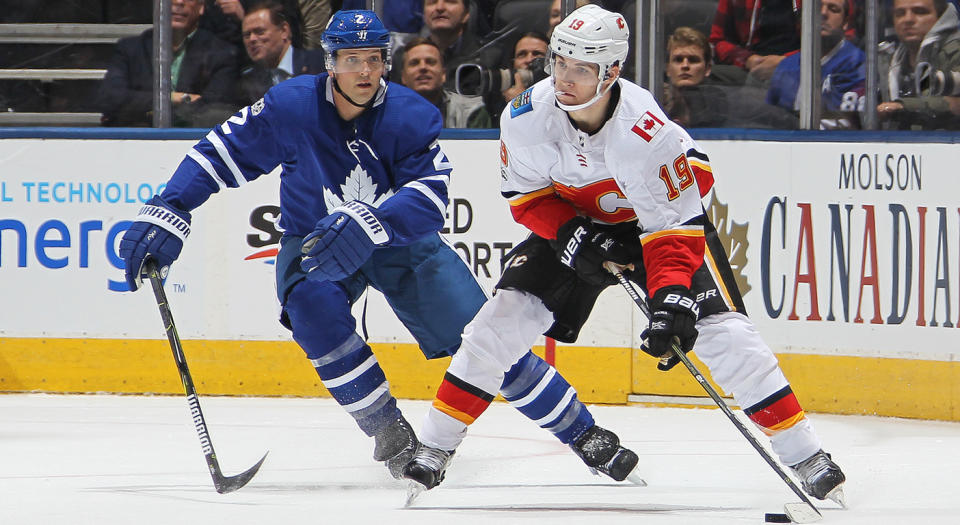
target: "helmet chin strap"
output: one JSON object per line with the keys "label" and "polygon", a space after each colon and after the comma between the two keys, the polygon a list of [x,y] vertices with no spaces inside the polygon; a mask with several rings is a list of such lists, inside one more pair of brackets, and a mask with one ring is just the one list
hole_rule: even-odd
{"label": "helmet chin strap", "polygon": [[[609,91],[616,82],[616,78],[613,82],[610,82],[607,87],[601,90],[602,82],[598,83],[595,94],[591,99],[584,103],[576,105],[567,105],[560,102],[558,98],[556,101],[557,105],[563,110],[568,112],[582,110],[592,105],[609,92]],[[555,78],[551,75],[551,83],[555,86]],[[555,97],[557,92],[555,88]]]}
{"label": "helmet chin strap", "polygon": [[344,99],[357,108],[368,109],[373,106],[379,95],[381,89],[383,89],[382,79],[378,79],[378,89],[370,99],[369,101],[364,104],[358,103],[349,97],[340,87],[337,79],[334,75],[333,80],[333,86],[336,92],[340,94]]}

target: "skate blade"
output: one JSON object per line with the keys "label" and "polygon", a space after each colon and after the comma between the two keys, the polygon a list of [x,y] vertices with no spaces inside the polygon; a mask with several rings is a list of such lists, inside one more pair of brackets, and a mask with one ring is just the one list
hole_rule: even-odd
{"label": "skate blade", "polygon": [[[638,486],[647,486],[647,483],[640,475],[636,466],[635,469],[628,474],[624,480]],[[604,476],[601,472],[596,469],[592,467],[588,467],[589,471],[596,476]]]}
{"label": "skate blade", "polygon": [[845,495],[841,484],[834,488],[834,489],[827,493],[825,497],[830,500],[833,501],[839,505],[844,509],[848,508],[845,498]]}
{"label": "skate blade", "polygon": [[784,512],[793,523],[813,523],[821,520],[822,516],[816,508],[803,502],[798,502],[796,503],[788,503],[784,505]]}
{"label": "skate blade", "polygon": [[426,486],[416,481],[410,480],[407,486],[407,495],[405,503],[404,508],[410,507],[414,502],[423,492],[427,490]]}
{"label": "skate blade", "polygon": [[647,487],[647,483],[641,476],[636,468],[628,474],[625,480],[635,485],[643,487]]}

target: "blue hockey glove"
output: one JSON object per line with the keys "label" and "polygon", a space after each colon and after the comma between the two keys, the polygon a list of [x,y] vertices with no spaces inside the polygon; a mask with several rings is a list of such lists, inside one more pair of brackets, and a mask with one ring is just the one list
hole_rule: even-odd
{"label": "blue hockey glove", "polygon": [[698,335],[695,325],[699,315],[699,307],[687,287],[679,285],[661,287],[649,301],[650,313],[649,328],[640,335],[647,342],[640,345],[643,351],[655,357],[662,358],[657,368],[664,371],[672,369],[680,361],[672,349],[674,337],[678,338],[681,350],[685,353],[690,351],[693,347]]}
{"label": "blue hockey glove", "polygon": [[130,291],[136,291],[146,276],[142,273],[145,260],[149,258],[154,260],[161,276],[165,278],[171,265],[178,257],[183,247],[183,243],[190,234],[190,213],[178,209],[169,204],[158,196],[154,196],[141,209],[134,222],[122,237],[119,247],[119,255],[124,260],[126,280]]}
{"label": "blue hockey glove", "polygon": [[597,286],[617,284],[617,279],[601,265],[607,260],[625,266],[632,262],[629,252],[622,244],[606,233],[598,230],[593,222],[585,217],[578,216],[565,223],[558,229],[555,247],[559,260],[565,265],[576,271],[577,275],[587,283]]}
{"label": "blue hockey glove", "polygon": [[304,238],[301,248],[302,257],[301,266],[310,279],[335,281],[343,279],[355,273],[367,260],[377,246],[387,244],[391,238],[391,233],[388,227],[377,218],[373,208],[359,201],[350,201],[330,211],[329,215],[318,222],[314,231]]}

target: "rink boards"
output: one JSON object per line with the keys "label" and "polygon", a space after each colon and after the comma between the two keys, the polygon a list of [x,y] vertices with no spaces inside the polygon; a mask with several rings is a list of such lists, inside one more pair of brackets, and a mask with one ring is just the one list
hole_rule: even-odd
{"label": "rink boards", "polygon": [[[807,410],[957,420],[960,377],[952,343],[960,318],[960,185],[953,162],[957,145],[943,143],[800,142],[703,139],[718,185],[704,202],[729,252],[749,313],[777,355]],[[0,391],[174,393],[182,391],[151,293],[127,293],[115,246],[143,200],[160,190],[194,140],[45,139],[5,138],[0,147]],[[193,231],[165,286],[200,393],[236,395],[326,395],[316,376],[277,319],[272,259],[279,236],[275,226],[279,177],[272,173],[239,189],[218,193],[193,214]],[[625,403],[630,393],[699,395],[698,387],[685,371],[656,372],[653,360],[635,349],[645,320],[619,288],[605,292],[576,345],[557,345],[556,364],[589,402]],[[502,256],[526,235],[513,221],[499,191],[499,149],[497,140],[442,140],[442,146],[455,166],[446,235],[488,291],[499,276]],[[431,398],[446,362],[425,363],[413,340],[376,292],[367,298],[366,328],[397,396]]]}

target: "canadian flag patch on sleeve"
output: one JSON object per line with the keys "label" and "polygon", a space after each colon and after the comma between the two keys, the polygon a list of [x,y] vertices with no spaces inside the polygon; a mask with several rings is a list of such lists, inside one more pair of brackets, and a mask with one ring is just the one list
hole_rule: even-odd
{"label": "canadian flag patch on sleeve", "polygon": [[631,130],[649,143],[660,130],[665,124],[650,112],[648,110],[636,123]]}

